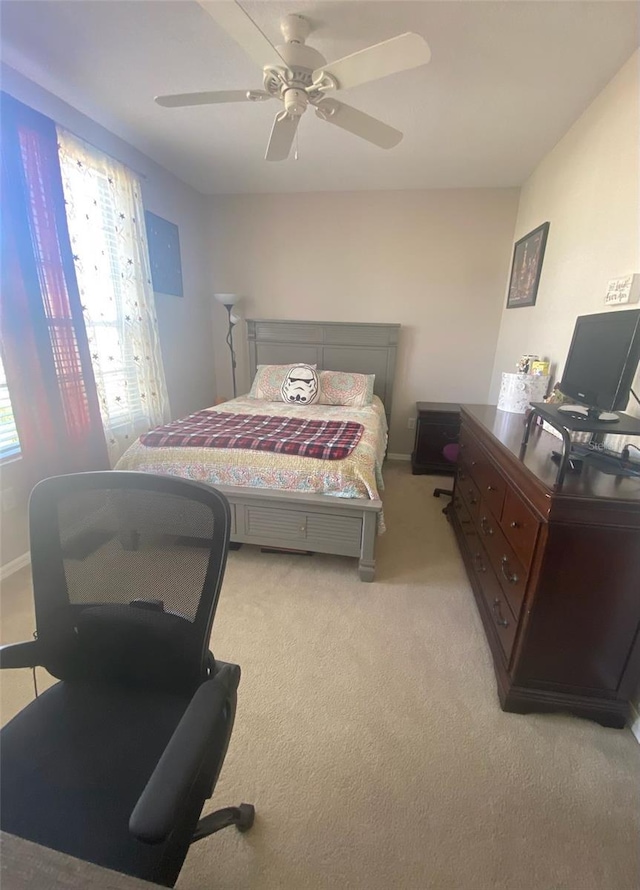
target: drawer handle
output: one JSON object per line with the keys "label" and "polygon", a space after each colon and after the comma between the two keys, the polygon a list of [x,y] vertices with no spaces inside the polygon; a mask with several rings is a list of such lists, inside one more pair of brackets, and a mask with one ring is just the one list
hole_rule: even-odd
{"label": "drawer handle", "polygon": [[490,484],[488,485],[487,486],[487,491],[492,492],[496,492],[498,489]]}
{"label": "drawer handle", "polygon": [[476,505],[478,502],[474,495],[473,489],[469,489],[468,492],[469,497],[471,506],[472,505]]}
{"label": "drawer handle", "polygon": [[475,553],[473,558],[475,562],[475,566],[477,571],[482,572],[486,572],[486,567],[484,564],[481,554],[479,552]]}
{"label": "drawer handle", "polygon": [[493,607],[494,617],[497,625],[507,628],[509,624],[508,620],[503,617],[501,610],[501,603],[500,599],[496,598],[493,603]]}
{"label": "drawer handle", "polygon": [[518,575],[510,570],[507,556],[503,556],[501,560],[501,570],[504,577],[508,583],[513,584],[517,584],[519,580]]}
{"label": "drawer handle", "polygon": [[474,467],[477,465],[477,461],[476,460],[472,460],[470,463],[471,466]]}
{"label": "drawer handle", "polygon": [[520,523],[519,523],[515,520],[514,520],[510,522],[510,528],[515,529],[521,528]]}
{"label": "drawer handle", "polygon": [[457,434],[450,434],[443,431],[442,433],[442,437],[448,441],[451,442],[457,442],[458,436]]}
{"label": "drawer handle", "polygon": [[467,478],[465,473],[463,472],[465,471],[460,470],[458,474],[458,478],[460,481],[464,481]]}
{"label": "drawer handle", "polygon": [[483,516],[480,520],[480,526],[482,531],[485,536],[490,536],[494,534],[494,530],[490,525],[488,520],[486,516]]}

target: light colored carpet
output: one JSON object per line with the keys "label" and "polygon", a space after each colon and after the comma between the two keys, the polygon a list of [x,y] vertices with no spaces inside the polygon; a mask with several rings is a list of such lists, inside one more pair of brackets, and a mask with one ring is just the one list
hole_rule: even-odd
{"label": "light colored carpet", "polygon": [[[505,714],[499,709],[489,652],[453,536],[431,491],[442,479],[410,476],[408,465],[391,464],[385,472],[388,533],[379,540],[378,582],[369,585],[358,582],[354,559],[265,555],[248,546],[231,555],[211,643],[217,658],[239,662],[243,671],[236,725],[228,756],[211,808],[247,800],[259,811],[253,831],[243,836],[229,829],[192,847],[177,886],[183,890],[259,888],[354,888],[374,890],[390,887],[451,890],[635,890],[640,884],[638,863],[640,748],[630,733],[563,716]],[[23,639],[34,629],[27,572],[13,577],[3,590],[3,639]],[[2,689],[6,720],[32,697],[30,673],[11,672]]]}

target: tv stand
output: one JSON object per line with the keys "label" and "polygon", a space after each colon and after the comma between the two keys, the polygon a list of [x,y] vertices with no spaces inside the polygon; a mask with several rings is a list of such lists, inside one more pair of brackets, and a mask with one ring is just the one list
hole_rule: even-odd
{"label": "tv stand", "polygon": [[[536,418],[540,418],[555,428],[561,435],[563,443],[563,448],[554,487],[557,491],[561,489],[568,469],[572,453],[571,432],[587,432],[592,434],[591,442],[595,444],[602,435],[612,432],[612,426],[610,421],[599,420],[589,416],[583,417],[576,417],[560,410],[563,406],[559,406],[549,403],[532,403],[530,412],[526,422],[520,450],[520,460],[524,459],[532,427]],[[627,435],[640,436],[640,419],[620,413],[615,428],[615,435]],[[619,474],[623,475],[622,465]]]}

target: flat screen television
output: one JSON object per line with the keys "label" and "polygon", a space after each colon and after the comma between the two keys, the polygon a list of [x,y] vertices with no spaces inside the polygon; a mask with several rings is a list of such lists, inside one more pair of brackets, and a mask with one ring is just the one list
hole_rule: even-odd
{"label": "flat screen television", "polygon": [[640,309],[620,311],[612,311],[578,317],[560,385],[563,394],[592,409],[598,409],[603,412],[622,411],[627,406],[633,381],[640,358]]}

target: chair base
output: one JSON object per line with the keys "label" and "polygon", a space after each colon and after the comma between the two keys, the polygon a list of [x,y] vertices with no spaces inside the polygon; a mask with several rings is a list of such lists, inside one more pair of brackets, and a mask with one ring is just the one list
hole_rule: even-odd
{"label": "chair base", "polygon": [[[436,497],[444,496],[453,497],[453,490],[440,488],[435,488],[433,492],[433,496]],[[449,511],[451,504],[449,504],[443,508],[442,513],[448,517]]]}
{"label": "chair base", "polygon": [[200,819],[195,828],[191,841],[193,843],[230,826],[235,826],[237,830],[243,833],[247,831],[253,826],[255,817],[255,807],[250,804],[243,803],[238,807],[228,807],[220,809]]}

